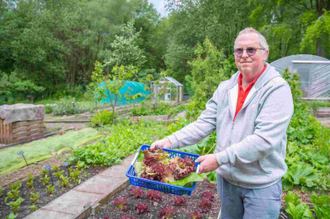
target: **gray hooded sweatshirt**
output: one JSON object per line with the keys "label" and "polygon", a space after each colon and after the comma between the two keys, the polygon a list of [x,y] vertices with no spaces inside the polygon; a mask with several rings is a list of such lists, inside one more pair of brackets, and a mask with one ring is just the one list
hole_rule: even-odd
{"label": "gray hooded sweatshirt", "polygon": [[280,180],[287,170],[287,166],[285,162],[286,147],[287,141],[286,131],[293,113],[293,103],[291,91],[289,85],[273,67],[267,64],[267,67],[258,79],[250,91],[241,110],[237,114],[235,121],[233,121],[236,109],[238,93],[238,80],[239,72],[233,75],[230,80],[225,81],[220,84],[210,100],[206,103],[206,108],[197,120],[168,137],[174,148],[195,144],[215,130],[217,135],[217,145],[214,153],[220,167],[215,171],[232,184],[247,188],[255,189],[268,187]]}

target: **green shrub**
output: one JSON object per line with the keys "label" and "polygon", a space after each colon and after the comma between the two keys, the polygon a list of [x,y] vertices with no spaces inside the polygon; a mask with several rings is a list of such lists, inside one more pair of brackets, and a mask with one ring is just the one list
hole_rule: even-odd
{"label": "green shrub", "polygon": [[169,113],[170,109],[170,105],[167,103],[154,104],[151,106],[150,106],[143,102],[140,103],[142,104],[138,107],[134,107],[131,111],[131,116],[136,116],[155,115],[166,115]]}
{"label": "green shrub", "polygon": [[53,111],[53,107],[50,105],[45,105],[45,114],[51,114]]}
{"label": "green shrub", "polygon": [[[95,116],[92,119],[93,126],[94,125],[103,125],[112,124],[113,122],[113,112],[111,112],[107,110],[104,110],[100,112],[97,112]],[[118,116],[118,115],[116,112],[114,116],[115,118],[115,120]]]}

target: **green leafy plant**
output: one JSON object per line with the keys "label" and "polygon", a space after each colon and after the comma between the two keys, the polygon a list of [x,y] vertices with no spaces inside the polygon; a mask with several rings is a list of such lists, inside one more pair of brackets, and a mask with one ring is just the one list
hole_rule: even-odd
{"label": "green leafy plant", "polygon": [[8,198],[9,198],[13,200],[14,201],[15,201],[20,197],[19,190],[18,188],[14,190],[10,190],[7,194],[6,200]]}
{"label": "green leafy plant", "polygon": [[50,176],[49,178],[46,174],[43,178],[40,178],[40,182],[42,182],[44,186],[47,186],[49,184]]}
{"label": "green leafy plant", "polygon": [[36,205],[33,205],[29,206],[29,209],[32,211],[36,211],[37,210],[37,206]]}
{"label": "green leafy plant", "polygon": [[71,172],[70,175],[74,181],[77,186],[80,182],[81,176],[80,174],[82,173],[77,169],[76,170]]}
{"label": "green leafy plant", "polygon": [[10,190],[17,190],[21,188],[22,184],[22,182],[18,180],[19,181],[14,182],[16,183],[11,183],[9,186]]}
{"label": "green leafy plant", "polygon": [[53,175],[59,179],[63,176],[64,172],[64,170],[56,172],[53,173]]}
{"label": "green leafy plant", "polygon": [[69,158],[69,163],[75,163],[79,161],[83,162],[87,165],[101,165],[110,166],[121,162],[121,158],[122,159],[133,153],[143,144],[150,144],[159,137],[163,137],[166,130],[164,125],[160,124],[155,124],[149,121],[143,121],[129,125],[129,121],[123,121],[123,123],[119,123],[111,127],[111,135],[106,137],[104,140],[100,140],[96,143],[92,145],[87,145],[83,147],[75,148]]}
{"label": "green leafy plant", "polygon": [[60,179],[61,187],[62,185],[62,190],[66,189],[69,185],[70,187],[70,178],[68,177],[66,177],[62,175]]}
{"label": "green leafy plant", "polygon": [[119,116],[118,115],[116,112],[114,116],[113,115],[112,116],[113,112],[109,112],[108,110],[102,110],[104,111],[97,112],[93,118],[92,117],[92,121],[93,125],[106,125],[111,124],[113,123],[113,119],[115,119]]}
{"label": "green leafy plant", "polygon": [[3,193],[3,190],[1,186],[0,187],[0,197]]}
{"label": "green leafy plant", "polygon": [[297,194],[290,191],[289,190],[288,195],[285,196],[285,202],[287,203],[287,207],[285,209],[289,216],[293,219],[297,219],[306,218],[306,219],[310,218],[310,219],[314,218],[309,206],[303,203],[302,202],[299,198]]}
{"label": "green leafy plant", "polygon": [[31,192],[30,195],[30,199],[33,203],[35,205],[39,203],[39,193],[37,193]]}
{"label": "green leafy plant", "polygon": [[7,204],[7,198],[5,199],[6,205],[10,206],[14,214],[16,214],[19,209],[21,204],[24,200],[24,198],[23,200],[20,196],[16,201],[8,202]]}
{"label": "green leafy plant", "polygon": [[27,184],[30,189],[33,189],[33,184],[34,178],[32,174],[30,174],[28,175]]}
{"label": "green leafy plant", "polygon": [[46,177],[46,176],[48,172],[46,169],[42,169],[41,172],[42,176],[45,177]]}
{"label": "green leafy plant", "polygon": [[330,213],[330,196],[316,196],[315,192],[313,192],[311,197],[311,201],[313,204],[314,209],[313,210],[315,213],[318,219],[325,219],[329,217]]}
{"label": "green leafy plant", "polygon": [[53,107],[50,105],[45,105],[45,114],[51,114],[53,111]]}
{"label": "green leafy plant", "polygon": [[13,219],[17,218],[18,215],[12,212],[7,216],[6,215],[6,219]]}
{"label": "green leafy plant", "polygon": [[54,173],[58,171],[59,170],[59,166],[55,165],[57,166],[53,166],[52,169],[52,170]]}
{"label": "green leafy plant", "polygon": [[52,195],[54,193],[55,187],[55,186],[48,185],[46,189],[44,190],[49,194],[47,195]]}

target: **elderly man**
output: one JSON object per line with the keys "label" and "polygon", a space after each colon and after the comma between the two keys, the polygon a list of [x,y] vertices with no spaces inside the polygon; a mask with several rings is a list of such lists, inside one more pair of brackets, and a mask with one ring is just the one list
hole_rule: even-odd
{"label": "elderly man", "polygon": [[217,146],[213,154],[199,157],[195,162],[200,162],[200,174],[216,170],[218,175],[217,186],[221,201],[221,219],[237,219],[241,218],[248,219],[262,218],[277,219],[280,211],[282,192],[281,178],[287,170],[285,162],[286,146],[287,142],[286,131],[293,113],[293,102],[290,87],[277,71],[266,62],[269,53],[267,41],[260,33],[252,28],[247,28],[240,32],[235,41],[234,48],[235,62],[239,71],[232,76],[230,80],[222,82],[214,93],[213,97],[209,100],[204,111],[197,120],[184,128],[165,138],[153,143],[151,147],[178,148],[196,143],[215,130],[217,135]]}

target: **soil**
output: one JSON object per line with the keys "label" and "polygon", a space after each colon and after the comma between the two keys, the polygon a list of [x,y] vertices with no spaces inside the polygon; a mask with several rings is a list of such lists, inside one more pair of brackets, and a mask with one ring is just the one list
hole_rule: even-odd
{"label": "soil", "polygon": [[40,169],[43,169],[45,165],[56,166],[60,166],[67,159],[68,155],[68,153],[62,155],[53,157],[53,158],[34,164],[32,164],[23,168],[17,170],[13,172],[0,177],[0,186],[3,188],[7,188],[9,184],[15,182],[16,180],[20,180],[23,181],[27,179],[29,174],[31,174],[34,176],[38,176],[41,174]]}
{"label": "soil", "polygon": [[[39,193],[39,203],[36,205],[38,209],[47,204],[51,201],[62,195],[68,191],[76,186],[71,179],[71,185],[64,189],[61,187],[60,182],[57,177],[53,176],[53,182],[55,186],[54,194],[50,195],[45,190],[46,186],[44,186],[40,180],[41,176],[40,165],[49,165],[53,166],[57,165],[57,161],[53,159],[51,159],[39,164],[34,167],[28,167],[15,172],[7,177],[15,177],[16,173],[18,178],[22,180],[22,187],[18,190],[20,191],[20,195],[24,200],[21,205],[17,213],[18,215],[17,219],[23,218],[28,215],[32,213],[28,206],[34,205],[30,199],[30,190],[26,184],[26,180],[28,173],[34,174],[34,188],[36,193]],[[2,196],[0,196],[0,218],[4,218],[9,215],[12,211],[10,207],[6,205],[5,200],[6,195],[10,189],[6,185]],[[92,166],[80,173],[82,177],[79,183],[81,183],[94,176],[102,171],[106,169],[106,167],[96,167]],[[64,175],[67,176],[68,174],[68,168],[61,166],[59,170],[64,170]],[[9,180],[2,180],[2,182],[7,182],[8,184]],[[49,181],[50,185],[52,183],[51,178]],[[7,202],[8,202],[13,200],[8,199]],[[59,161],[62,159],[57,160]]]}
{"label": "soil", "polygon": [[[130,185],[121,192],[116,194],[115,198],[127,197],[128,203],[127,201],[128,211],[123,212],[114,208],[113,201],[112,199],[106,204],[102,206],[100,211],[94,216],[91,216],[87,219],[102,219],[107,217],[110,219],[120,219],[122,216],[127,215],[132,216],[136,218],[143,218],[154,219],[159,218],[159,213],[161,209],[165,207],[174,205],[174,199],[177,195],[170,194],[166,193],[162,193],[162,200],[158,203],[153,202],[146,198],[147,197],[137,199],[132,196],[129,191],[133,186]],[[203,182],[197,182],[194,190],[192,192],[190,197],[185,195],[182,197],[186,197],[186,203],[181,206],[175,206],[175,212],[172,219],[188,219],[190,214],[196,211],[202,212],[200,207],[200,203],[202,199],[202,194],[205,192],[210,192],[214,194],[214,200],[213,198],[211,209],[206,213],[202,213],[203,218],[212,219],[217,219],[220,209],[220,201],[219,196],[217,192],[215,184],[211,184],[206,178]],[[144,203],[148,204],[148,212],[138,215],[136,212],[135,207],[137,203]],[[146,196],[147,191],[152,191],[148,189],[142,188]]]}

